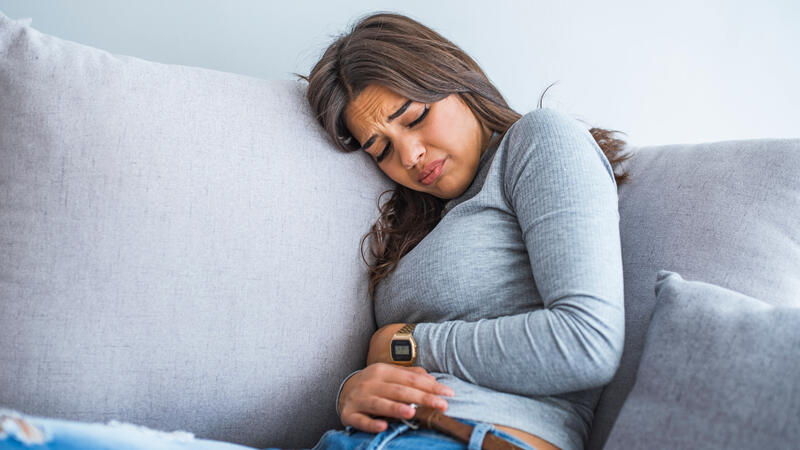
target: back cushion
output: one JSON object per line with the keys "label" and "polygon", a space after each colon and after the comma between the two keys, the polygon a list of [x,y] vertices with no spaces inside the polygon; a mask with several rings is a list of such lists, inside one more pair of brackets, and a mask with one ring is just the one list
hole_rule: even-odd
{"label": "back cushion", "polygon": [[800,157],[800,139],[761,139],[631,148],[635,156],[623,166],[631,173],[631,181],[619,187],[620,222],[626,306],[626,329],[625,344],[620,367],[614,379],[604,390],[595,412],[592,431],[587,449],[601,449],[626,397],[633,386],[650,318],[656,301],[655,288],[658,270],[678,272],[687,279],[700,280],[756,298],[777,306],[800,305]]}
{"label": "back cushion", "polygon": [[156,63],[110,53],[50,36],[0,14],[0,343],[0,405],[27,413],[86,421],[124,420],[164,430],[188,429],[200,437],[256,446],[310,447],[326,429],[340,426],[332,399],[343,376],[363,366],[369,340],[375,326],[359,244],[378,214],[376,198],[390,184],[366,154],[340,154],[314,119],[304,98],[305,82],[263,80],[205,69]]}

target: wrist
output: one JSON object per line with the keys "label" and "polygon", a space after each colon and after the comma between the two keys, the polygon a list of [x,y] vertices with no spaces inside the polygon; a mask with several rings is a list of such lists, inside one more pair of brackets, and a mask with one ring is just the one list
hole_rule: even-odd
{"label": "wrist", "polygon": [[413,335],[413,332],[417,324],[415,323],[407,323],[395,332],[390,341],[390,359],[392,363],[404,366],[413,366],[417,360],[418,352],[418,347]]}
{"label": "wrist", "polygon": [[341,421],[341,396],[343,392],[344,388],[346,384],[352,377],[364,369],[358,369],[347,376],[340,384],[338,391],[336,395],[336,408],[337,414]]}

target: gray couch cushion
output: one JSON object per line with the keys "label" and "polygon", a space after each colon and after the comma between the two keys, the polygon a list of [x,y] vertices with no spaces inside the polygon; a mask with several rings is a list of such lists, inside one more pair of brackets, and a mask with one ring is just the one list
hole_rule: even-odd
{"label": "gray couch cushion", "polygon": [[607,441],[606,449],[663,448],[714,448],[737,449],[796,448],[800,438],[800,307],[777,307],[734,291],[703,282],[686,280],[678,273],[661,270],[655,288],[657,298],[635,384],[622,409]]}
{"label": "gray couch cushion", "polygon": [[800,151],[800,139],[761,139],[631,148],[635,156],[624,165],[631,173],[631,181],[619,187],[620,230],[622,247],[626,308],[626,333],[621,365],[611,383],[604,389],[597,407],[587,448],[597,450],[601,448],[634,382],[648,324],[655,302],[653,288],[658,270],[672,270],[690,279],[698,279],[760,299],[774,305],[800,305]]}
{"label": "gray couch cushion", "polygon": [[0,405],[32,414],[87,421],[123,420],[164,430],[188,430],[201,437],[260,447],[309,447],[328,429],[340,426],[332,398],[343,376],[362,366],[375,324],[358,243],[378,215],[377,195],[391,185],[366,154],[339,154],[313,118],[304,99],[305,82],[270,81],[204,69],[156,63],[110,53],[49,36],[0,14],[0,369]]}

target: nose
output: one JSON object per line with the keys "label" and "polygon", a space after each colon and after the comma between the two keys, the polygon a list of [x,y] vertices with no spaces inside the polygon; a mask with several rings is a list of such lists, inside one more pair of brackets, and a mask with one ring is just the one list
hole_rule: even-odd
{"label": "nose", "polygon": [[400,153],[401,161],[404,167],[409,170],[420,163],[418,162],[424,159],[425,149],[423,145],[418,141],[414,140],[408,140],[395,146]]}

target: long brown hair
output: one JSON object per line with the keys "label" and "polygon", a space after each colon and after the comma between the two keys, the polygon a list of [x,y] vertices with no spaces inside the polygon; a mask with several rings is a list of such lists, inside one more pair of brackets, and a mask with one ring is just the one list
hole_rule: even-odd
{"label": "long brown hair", "polygon": [[[455,93],[467,104],[481,123],[502,135],[522,116],[511,108],[475,61],[458,47],[433,30],[410,18],[399,14],[378,12],[360,19],[347,34],[341,35],[330,45],[308,75],[294,74],[308,82],[306,97],[317,119],[339,149],[345,152],[357,151],[361,147],[345,125],[344,109],[370,84],[381,85],[413,101],[431,103]],[[399,260],[419,243],[439,222],[444,205],[448,200],[408,188],[398,183],[393,189],[383,192],[378,199],[380,217],[361,241],[361,254],[369,269],[369,294],[373,301],[376,285],[395,268]],[[627,143],[611,135],[619,131],[591,128],[590,132],[614,169],[631,154],[619,154]],[[364,257],[363,241],[371,236],[372,263]],[[627,181],[628,173],[617,174],[615,169],[615,178],[618,186]],[[389,192],[393,193],[392,198],[380,207],[380,197]]]}

